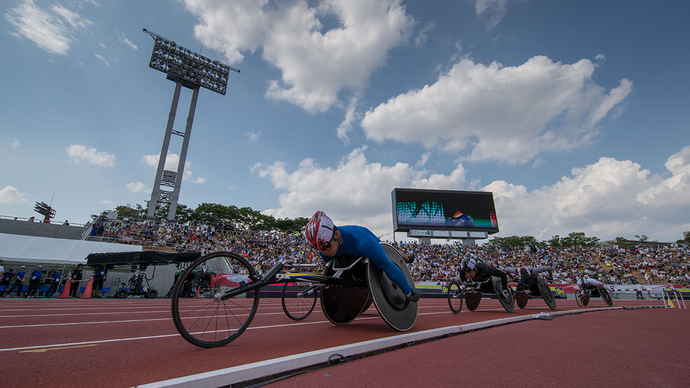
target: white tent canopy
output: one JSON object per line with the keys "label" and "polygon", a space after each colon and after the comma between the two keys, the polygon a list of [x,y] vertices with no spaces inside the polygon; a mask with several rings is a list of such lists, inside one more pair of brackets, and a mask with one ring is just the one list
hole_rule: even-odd
{"label": "white tent canopy", "polygon": [[86,257],[92,253],[122,252],[129,251],[141,251],[142,247],[138,245],[130,245],[110,243],[40,237],[0,233],[0,260],[23,263],[62,264],[86,264]]}

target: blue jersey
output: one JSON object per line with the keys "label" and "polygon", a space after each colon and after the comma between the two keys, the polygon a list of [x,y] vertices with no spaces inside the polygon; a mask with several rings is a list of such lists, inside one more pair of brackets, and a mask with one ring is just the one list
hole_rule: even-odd
{"label": "blue jersey", "polygon": [[[340,245],[335,255],[337,257],[344,255],[365,256],[386,273],[390,279],[400,287],[403,293],[407,294],[412,291],[412,287],[408,282],[402,271],[389,259],[380,243],[378,238],[369,229],[359,226],[343,226],[337,228],[340,232]],[[326,256],[319,252],[324,262],[328,262],[331,258]]]}

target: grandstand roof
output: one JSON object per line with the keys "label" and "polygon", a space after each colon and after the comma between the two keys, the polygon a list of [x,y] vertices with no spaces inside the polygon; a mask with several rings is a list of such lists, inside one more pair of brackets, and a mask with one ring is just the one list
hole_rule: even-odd
{"label": "grandstand roof", "polygon": [[136,245],[115,244],[109,243],[39,237],[0,233],[0,259],[7,261],[65,264],[86,264],[86,257],[92,253],[120,252],[125,251],[141,251],[143,247]]}

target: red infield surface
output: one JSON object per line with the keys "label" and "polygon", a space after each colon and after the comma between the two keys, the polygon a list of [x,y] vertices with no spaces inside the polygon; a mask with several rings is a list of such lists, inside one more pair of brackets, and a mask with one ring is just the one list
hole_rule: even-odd
{"label": "red infield surface", "polygon": [[[295,322],[284,316],[279,299],[262,299],[257,314],[248,330],[234,342],[220,348],[202,349],[187,343],[177,332],[172,322],[169,299],[144,300],[86,299],[69,300],[17,299],[0,299],[0,324],[2,385],[10,387],[134,387],[334,347],[409,334],[422,333],[428,330],[494,320],[553,312],[540,300],[531,300],[525,309],[508,314],[496,300],[484,299],[475,312],[464,310],[458,315],[451,314],[445,299],[421,299],[416,325],[409,333],[399,333],[389,328],[373,307],[347,326],[335,326],[326,320],[318,307],[306,321]],[[601,384],[611,387],[649,386],[686,387],[690,369],[690,338],[687,333],[690,316],[686,309],[618,309],[557,316],[550,320],[531,320],[479,330],[366,357],[284,379],[269,385],[278,387],[409,386],[487,385],[566,386]],[[614,300],[614,306],[662,306],[662,301]],[[559,300],[557,313],[585,310],[570,300]],[[593,298],[587,309],[607,307],[602,301]]]}

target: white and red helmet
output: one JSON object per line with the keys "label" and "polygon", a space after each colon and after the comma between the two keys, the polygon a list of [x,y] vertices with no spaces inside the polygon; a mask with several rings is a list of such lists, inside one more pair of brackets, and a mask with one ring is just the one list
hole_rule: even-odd
{"label": "white and red helmet", "polygon": [[532,274],[526,266],[522,266],[518,268],[518,275],[522,278],[526,278],[530,276]]}
{"label": "white and red helmet", "polygon": [[320,251],[323,245],[331,241],[333,237],[335,226],[332,220],[322,211],[317,211],[305,226],[305,238],[308,244]]}

